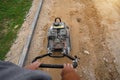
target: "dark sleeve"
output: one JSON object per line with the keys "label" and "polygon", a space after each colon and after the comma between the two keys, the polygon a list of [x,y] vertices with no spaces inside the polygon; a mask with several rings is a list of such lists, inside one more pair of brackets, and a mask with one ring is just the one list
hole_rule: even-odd
{"label": "dark sleeve", "polygon": [[0,61],[0,79],[5,80],[51,80],[51,77],[46,73],[42,71],[38,70],[28,70],[20,67],[12,63],[8,62]]}

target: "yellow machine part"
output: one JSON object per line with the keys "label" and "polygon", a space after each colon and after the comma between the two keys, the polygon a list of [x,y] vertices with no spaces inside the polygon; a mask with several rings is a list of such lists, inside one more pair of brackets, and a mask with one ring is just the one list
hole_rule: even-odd
{"label": "yellow machine part", "polygon": [[57,29],[58,28],[64,28],[64,26],[54,26],[52,27]]}

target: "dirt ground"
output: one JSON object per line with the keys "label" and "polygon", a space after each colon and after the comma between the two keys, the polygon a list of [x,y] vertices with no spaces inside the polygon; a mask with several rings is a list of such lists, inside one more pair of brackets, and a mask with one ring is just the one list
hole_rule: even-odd
{"label": "dirt ground", "polygon": [[[77,72],[80,76],[82,80],[120,80],[120,44],[119,46],[120,40],[120,36],[119,38],[120,30],[120,0],[44,0],[44,4],[43,5],[41,14],[36,29],[31,45],[29,53],[26,64],[30,63],[34,57],[38,55],[45,54],[47,49],[47,31],[50,26],[54,20],[55,17],[60,17],[64,23],[65,22],[70,28],[71,40],[72,50],[70,54],[74,56],[75,55],[76,55],[80,58],[79,65],[77,68]],[[42,59],[42,62],[47,63],[56,63],[60,64],[69,62],[69,59],[64,58],[59,59],[51,58],[47,57],[47,58]],[[60,74],[61,70],[55,69],[50,69],[46,68],[48,69],[41,69],[47,72],[52,76],[53,80],[60,80]],[[38,1],[40,0],[35,0]]]}

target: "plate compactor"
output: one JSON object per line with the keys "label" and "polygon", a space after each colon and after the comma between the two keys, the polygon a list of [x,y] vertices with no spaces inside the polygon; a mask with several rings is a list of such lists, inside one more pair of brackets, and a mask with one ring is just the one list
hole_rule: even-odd
{"label": "plate compactor", "polygon": [[[59,58],[66,57],[73,61],[73,67],[76,68],[78,64],[78,60],[77,56],[74,56],[74,57],[69,54],[71,49],[70,36],[70,31],[68,26],[63,22],[60,21],[62,20],[58,17],[54,19],[56,20],[55,21],[49,29],[48,32],[48,43],[47,45],[48,53],[43,55],[37,56],[32,62],[36,61],[36,60],[47,56],[55,58]],[[41,64],[40,67],[45,68],[63,68],[63,65],[57,64]],[[60,53],[60,55],[53,55],[56,53]]]}

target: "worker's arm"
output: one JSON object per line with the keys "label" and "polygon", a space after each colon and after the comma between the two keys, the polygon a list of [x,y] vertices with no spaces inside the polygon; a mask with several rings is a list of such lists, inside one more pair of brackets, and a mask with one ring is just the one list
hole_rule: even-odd
{"label": "worker's arm", "polygon": [[61,74],[62,78],[62,80],[80,80],[80,77],[79,76],[74,69],[72,65],[73,64],[64,64],[64,67]]}
{"label": "worker's arm", "polygon": [[18,66],[10,62],[0,61],[0,79],[5,80],[51,80],[51,77],[46,73],[42,71],[38,70],[36,70],[39,66],[40,63],[39,62],[35,62],[29,65],[24,68]]}

